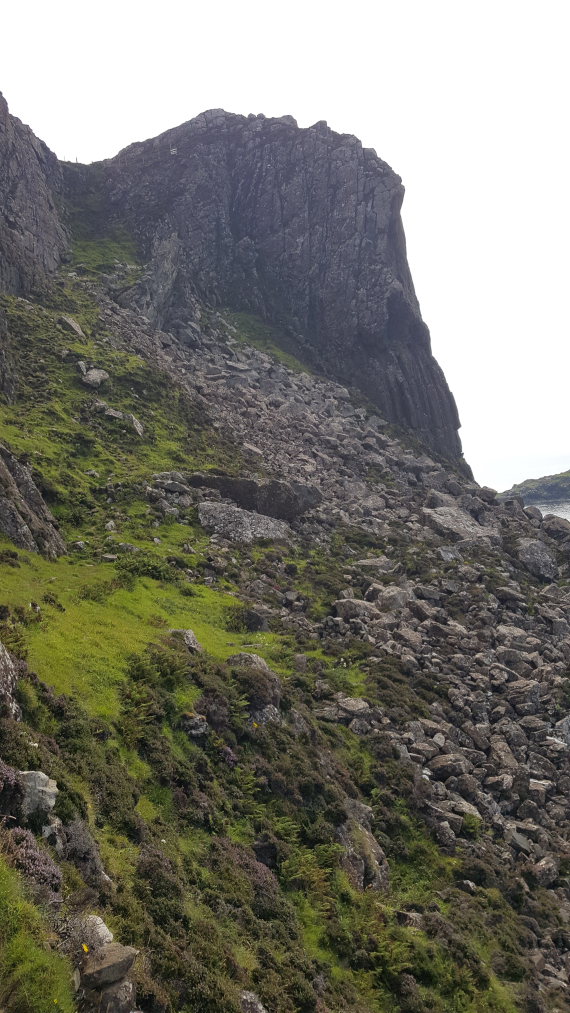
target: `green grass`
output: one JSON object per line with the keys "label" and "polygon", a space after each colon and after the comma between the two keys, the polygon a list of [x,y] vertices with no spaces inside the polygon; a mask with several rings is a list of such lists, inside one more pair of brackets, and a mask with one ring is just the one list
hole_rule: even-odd
{"label": "green grass", "polygon": [[[80,700],[91,714],[114,719],[118,714],[118,688],[124,680],[127,659],[164,635],[171,628],[192,628],[204,649],[222,660],[248,645],[258,653],[267,654],[281,639],[275,634],[236,633],[225,629],[229,615],[235,607],[235,597],[198,584],[191,597],[183,596],[178,587],[146,577],[137,578],[133,590],[122,588],[108,592],[108,583],[115,570],[113,565],[61,558],[53,563],[35,555],[20,553],[19,567],[4,567],[1,603],[10,603],[11,608],[22,607],[32,620],[31,601],[41,602],[42,615],[41,622],[31,621],[24,626],[23,634],[28,653],[28,663],[41,679],[58,691]],[[189,708],[196,694],[185,690],[179,693],[180,707]],[[45,593],[54,595],[65,612],[41,601]],[[102,589],[104,601],[92,600],[98,589]],[[0,549],[12,547],[10,542],[0,539]]]}
{"label": "green grass", "polygon": [[53,1013],[54,1009],[67,1013],[74,1013],[75,1007],[71,982],[72,970],[68,960],[49,949],[50,932],[38,908],[27,899],[22,881],[15,871],[7,865],[0,855],[0,1008],[5,1013]]}
{"label": "green grass", "polygon": [[311,369],[289,350],[293,344],[292,339],[276,326],[254,315],[248,313],[223,310],[223,315],[235,329],[235,336],[237,340],[246,345],[250,345],[269,355],[294,372],[301,372],[310,373]]}

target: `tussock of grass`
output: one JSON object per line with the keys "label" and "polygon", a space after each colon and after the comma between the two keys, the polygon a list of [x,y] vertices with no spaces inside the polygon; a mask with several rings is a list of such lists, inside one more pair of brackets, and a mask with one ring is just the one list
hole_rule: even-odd
{"label": "tussock of grass", "polygon": [[5,1013],[53,1013],[54,1009],[67,1013],[75,1013],[75,1006],[71,984],[72,970],[68,960],[49,949],[49,931],[38,909],[26,897],[22,881],[16,872],[7,865],[0,855],[0,1008]]}

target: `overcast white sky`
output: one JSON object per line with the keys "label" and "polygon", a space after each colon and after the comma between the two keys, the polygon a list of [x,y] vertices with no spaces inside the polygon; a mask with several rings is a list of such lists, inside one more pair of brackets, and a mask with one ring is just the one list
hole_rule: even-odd
{"label": "overcast white sky", "polygon": [[570,468],[567,392],[570,384],[567,297],[570,223],[568,119],[570,6],[567,0],[355,0],[351,3],[291,0],[285,5],[262,0],[102,1],[87,6],[71,0],[22,0],[3,9],[0,85],[12,112],[30,125],[61,158],[89,161],[109,156],[132,141],[150,137],[209,108],[294,115],[302,127],[324,118],[336,130],[357,134],[401,175],[407,190],[403,213],[410,263],[424,318],[431,329],[433,348],[459,404],[465,455],[480,482],[502,489],[519,480]]}

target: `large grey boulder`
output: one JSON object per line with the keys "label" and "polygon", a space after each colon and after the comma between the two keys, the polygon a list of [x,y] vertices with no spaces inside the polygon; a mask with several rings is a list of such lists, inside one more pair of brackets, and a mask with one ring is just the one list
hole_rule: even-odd
{"label": "large grey boulder", "polygon": [[558,540],[562,540],[570,538],[570,521],[564,518],[551,514],[549,514],[544,517],[542,524],[543,530],[552,538]]}
{"label": "large grey boulder", "polygon": [[36,815],[47,816],[55,806],[58,790],[56,781],[49,778],[43,771],[19,771],[19,778],[23,788],[23,797],[21,805],[23,818],[29,818]]}
{"label": "large grey boulder", "polygon": [[136,989],[133,982],[125,978],[108,986],[97,996],[97,1013],[138,1013],[134,1010],[136,999]]}
{"label": "large grey boulder", "polygon": [[189,485],[195,487],[204,487],[217,490],[224,497],[232,500],[241,508],[281,520],[292,521],[320,503],[323,495],[312,486],[298,482],[286,482],[278,480],[263,482],[253,479],[206,473],[195,473],[188,478]]}
{"label": "large grey boulder", "polygon": [[181,639],[190,654],[194,654],[202,652],[203,649],[192,629],[172,629],[169,633],[177,638]]}
{"label": "large grey boulder", "polygon": [[82,985],[87,989],[100,989],[124,978],[131,968],[138,953],[136,949],[130,946],[124,946],[120,943],[112,942],[99,948],[93,953],[89,955],[82,970],[81,979]]}
{"label": "large grey boulder", "polygon": [[333,608],[337,616],[345,621],[349,621],[352,619],[358,619],[367,622],[379,618],[379,611],[375,603],[364,601],[360,599],[346,598],[336,600],[333,604]]}
{"label": "large grey boulder", "polygon": [[104,369],[98,368],[90,368],[81,377],[82,382],[89,387],[97,389],[110,378],[108,373]]}
{"label": "large grey boulder", "polygon": [[522,538],[518,540],[517,554],[520,561],[531,574],[545,581],[552,581],[558,578],[558,567],[554,555],[543,542],[537,539]]}
{"label": "large grey boulder", "polygon": [[490,524],[484,525],[480,524],[469,514],[457,506],[446,505],[431,509],[426,507],[422,511],[423,518],[427,525],[443,537],[455,540],[486,538],[497,542],[499,535],[498,529]]}
{"label": "large grey boulder", "polygon": [[280,541],[290,541],[292,537],[292,531],[287,523],[279,520],[224,503],[205,501],[198,506],[199,521],[206,530],[226,538],[230,541],[247,544],[264,539]]}

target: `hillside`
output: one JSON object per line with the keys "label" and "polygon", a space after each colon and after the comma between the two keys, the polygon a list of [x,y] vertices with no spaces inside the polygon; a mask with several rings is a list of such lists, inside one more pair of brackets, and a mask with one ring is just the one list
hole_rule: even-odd
{"label": "hillside", "polygon": [[525,502],[530,504],[539,503],[554,503],[570,499],[570,470],[556,475],[546,476],[536,479],[529,479],[514,486],[503,495],[508,496],[520,496],[524,498]]}
{"label": "hillside", "polygon": [[[383,251],[371,221],[358,222],[375,255],[358,268],[367,287],[358,297],[377,321],[367,337],[362,306],[353,329],[328,330],[334,312],[327,278],[338,240],[317,244],[320,202],[307,233],[322,274],[316,288],[322,304],[302,317],[302,272],[296,277],[286,234],[277,257],[260,225],[230,249],[222,210],[216,234],[227,238],[215,248],[199,222],[219,182],[197,201],[186,198],[193,169],[204,187],[204,155],[192,146],[208,117],[91,167],[58,166],[12,119],[0,136],[13,166],[32,158],[35,168],[0,188],[0,1007],[5,1013],[553,1013],[570,1009],[570,522],[546,519],[475,484],[459,454],[453,401],[429,351],[399,235],[397,261]],[[245,221],[237,197],[251,185],[251,171],[229,158],[226,130],[245,132],[248,159],[260,157],[249,130],[265,138],[256,199],[271,219],[265,194],[282,195],[281,184],[268,181],[265,164],[275,164],[265,132],[299,130],[287,122],[224,117],[213,123],[231,184],[232,244]],[[352,142],[318,126],[297,133],[324,161],[373,160]],[[47,264],[36,222],[18,211],[34,198],[39,165],[44,202],[61,254]],[[379,382],[372,392],[318,343],[328,334],[349,362],[355,346]],[[240,253],[257,255],[257,281],[244,272]],[[298,329],[282,307],[288,276]],[[395,177],[374,155],[374,170],[397,192]],[[347,170],[347,193],[367,191]]]}

